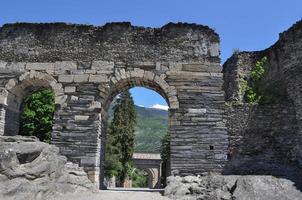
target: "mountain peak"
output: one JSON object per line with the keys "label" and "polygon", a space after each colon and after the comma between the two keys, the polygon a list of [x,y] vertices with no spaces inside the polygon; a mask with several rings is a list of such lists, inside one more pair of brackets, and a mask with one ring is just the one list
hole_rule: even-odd
{"label": "mountain peak", "polygon": [[154,104],[154,105],[149,108],[151,108],[163,110],[167,110],[166,111],[170,108],[169,107],[168,105]]}

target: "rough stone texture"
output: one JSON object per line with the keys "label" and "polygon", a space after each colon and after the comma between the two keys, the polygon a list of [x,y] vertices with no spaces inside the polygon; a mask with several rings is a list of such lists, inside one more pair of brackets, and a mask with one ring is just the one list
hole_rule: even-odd
{"label": "rough stone texture", "polygon": [[40,142],[36,138],[32,138],[17,136],[0,136],[0,199],[12,199],[16,200],[35,199],[46,199],[60,194],[87,191],[94,191],[96,188],[94,184],[89,180],[86,173],[78,165],[67,162],[66,157],[59,155],[59,150],[57,147]]}
{"label": "rough stone texture", "polygon": [[222,89],[223,77],[221,71],[219,53],[219,37],[214,31],[205,26],[193,24],[168,24],[160,28],[151,28],[135,27],[127,23],[114,23],[99,27],[81,25],[51,24],[21,24],[4,25],[0,30],[0,87],[9,94],[3,97],[3,105],[5,118],[1,118],[4,125],[4,135],[12,135],[18,133],[20,111],[23,99],[33,91],[42,88],[50,88],[55,91],[56,106],[52,136],[52,143],[59,147],[62,154],[67,156],[68,160],[77,163],[84,168],[90,179],[96,182],[102,181],[104,169],[104,153],[106,141],[107,111],[112,99],[120,92],[135,86],[145,87],[155,90],[165,98],[170,108],[169,112],[171,140],[171,169],[182,174],[197,174],[206,171],[222,171],[227,158],[228,137],[223,117],[224,113],[224,93]]}
{"label": "rough stone texture", "polygon": [[[102,181],[104,169],[104,152],[106,141],[107,111],[112,99],[120,92],[135,86],[141,86],[155,90],[165,98],[170,107],[169,114],[169,130],[171,134],[171,170],[182,175],[197,174],[208,171],[241,174],[273,174],[277,176],[289,178],[298,185],[300,184],[296,179],[301,176],[302,156],[302,69],[302,20],[288,30],[281,34],[278,43],[263,51],[235,53],[223,66],[224,76],[221,72],[219,53],[219,36],[208,27],[192,24],[169,24],[157,29],[132,26],[128,23],[114,23],[100,27],[59,24],[16,24],[4,25],[0,30],[0,101],[1,105],[0,126],[5,127],[0,132],[5,135],[13,135],[18,133],[20,111],[23,99],[34,91],[43,88],[51,88],[55,93],[56,107],[52,137],[52,143],[59,147],[62,154],[67,156],[68,160],[77,163],[84,168],[90,179],[96,182]],[[257,106],[244,105],[225,109],[224,87],[227,101],[232,101],[233,105],[243,103],[239,91],[239,78],[249,78],[252,66],[263,56],[268,56],[269,70],[264,80],[273,83],[278,94],[288,97],[277,105]],[[228,120],[228,128],[224,125]]]}
{"label": "rough stone texture", "polygon": [[234,174],[249,175],[253,174],[258,175],[272,175],[289,179],[293,181],[298,186],[302,189],[302,182],[301,178],[302,174],[301,168],[297,162],[296,157],[296,148],[300,141],[297,136],[297,133],[299,129],[296,118],[296,114],[293,106],[289,104],[283,105],[277,104],[279,105],[265,105],[261,106],[242,105],[231,106],[227,108],[228,119],[227,124],[229,135],[230,144],[229,145],[229,161],[224,170],[223,174]]}
{"label": "rough stone texture", "polygon": [[165,195],[172,199],[183,200],[194,200],[198,199],[209,200],[231,200],[235,199],[244,200],[274,200],[278,199],[287,200],[300,200],[302,197],[302,192],[296,189],[294,183],[286,179],[281,179],[270,176],[238,176],[230,175],[232,176],[212,175],[211,174],[204,176],[189,176],[183,177],[175,176],[168,177],[168,184],[165,190]]}
{"label": "rough stone texture", "polygon": [[[101,27],[97,27],[86,25],[70,25],[62,23],[44,24],[30,24],[26,23],[10,24],[3,25],[0,30],[0,60],[26,62],[24,61],[35,62],[72,61],[74,60],[85,61],[99,60],[110,61],[119,61],[127,63],[132,62],[151,61],[194,61],[215,60],[219,62],[219,37],[213,30],[206,26],[191,24],[180,23],[176,24],[170,23],[160,28],[148,28],[132,26],[128,21],[123,23],[109,23]],[[91,67],[85,62],[81,62],[83,69]],[[41,65],[38,66],[32,65],[35,69],[42,69]],[[99,66],[103,66],[101,62]]]}
{"label": "rough stone texture", "polygon": [[[279,40],[272,46],[266,50],[255,52],[243,52],[237,53],[227,60],[223,67],[224,77],[224,88],[228,104],[226,112],[228,133],[229,133],[229,161],[223,173],[230,174],[268,174],[280,177],[285,177],[293,181],[301,189],[302,163],[302,106],[301,102],[302,96],[301,90],[302,82],[302,21],[299,21],[289,29],[280,35]],[[285,97],[280,102],[269,105],[258,106],[254,105],[242,104],[242,97],[239,91],[240,85],[240,78],[249,79],[251,70],[255,63],[265,56],[268,58],[268,73],[262,80],[273,85],[272,92],[277,97]]]}

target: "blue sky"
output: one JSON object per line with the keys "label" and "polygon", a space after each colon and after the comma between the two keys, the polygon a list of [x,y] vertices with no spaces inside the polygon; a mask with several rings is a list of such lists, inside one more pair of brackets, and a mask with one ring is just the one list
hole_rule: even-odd
{"label": "blue sky", "polygon": [[[198,0],[1,0],[0,5],[0,24],[18,22],[63,22],[102,25],[107,22],[122,21],[130,21],[133,25],[155,27],[160,27],[169,22],[186,22],[197,23],[210,26],[220,35],[221,41],[221,57],[223,63],[232,53],[233,49],[237,49],[249,51],[256,50],[260,50],[268,47],[277,41],[279,33],[284,31],[297,21],[302,18],[302,0],[252,0],[248,1],[238,0],[212,0],[208,1]],[[157,103],[163,104],[164,100],[150,94],[150,91],[139,89],[131,90],[137,105],[150,106]]]}

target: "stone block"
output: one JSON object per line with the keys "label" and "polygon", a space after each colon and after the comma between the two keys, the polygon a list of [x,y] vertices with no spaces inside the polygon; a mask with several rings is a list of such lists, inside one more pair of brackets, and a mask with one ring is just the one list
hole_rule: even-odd
{"label": "stone block", "polygon": [[117,77],[112,77],[111,80],[112,83],[115,84],[119,81],[115,78]]}
{"label": "stone block", "polygon": [[218,55],[220,54],[219,47],[219,43],[212,43],[210,46],[210,55],[214,57],[220,56]]}
{"label": "stone block", "polygon": [[113,73],[113,70],[96,70],[96,74],[108,74],[108,75]]}
{"label": "stone block", "polygon": [[181,71],[182,69],[182,63],[169,62],[169,70],[172,71]]}
{"label": "stone block", "polygon": [[63,91],[62,84],[60,83],[55,83],[52,87],[52,88],[54,92],[57,96],[59,95],[63,95],[64,93],[64,89]]}
{"label": "stone block", "polygon": [[10,79],[6,85],[5,84],[5,89],[9,90],[13,88],[17,85],[18,81],[15,79]]}
{"label": "stone block", "polygon": [[74,86],[66,86],[64,89],[65,93],[72,93],[76,91],[76,87]]}
{"label": "stone block", "polygon": [[141,68],[142,69],[147,70],[151,70],[156,69],[156,63],[154,62],[135,62],[133,65],[133,67]]}
{"label": "stone block", "polygon": [[70,83],[74,81],[74,75],[59,75],[58,81],[64,83]]}
{"label": "stone block", "polygon": [[104,61],[93,61],[92,64],[91,69],[97,70],[108,71],[112,71],[113,73],[114,66],[114,62]]}
{"label": "stone block", "polygon": [[5,105],[7,104],[7,100],[8,92],[5,88],[0,88],[0,104]]}
{"label": "stone block", "polygon": [[129,71],[130,73],[130,78],[135,78],[136,76],[136,75],[135,71]]}
{"label": "stone block", "polygon": [[177,95],[176,88],[174,86],[170,86],[166,89],[165,93],[166,91],[166,95],[171,97]]}
{"label": "stone block", "polygon": [[75,70],[77,69],[77,65],[76,62],[70,61],[62,61],[60,62],[55,62],[54,65],[54,70],[56,74],[61,74],[65,73],[65,71]]}
{"label": "stone block", "polygon": [[[94,183],[98,183],[99,181],[99,172],[95,170],[96,171],[88,171],[87,174],[89,180]],[[86,162],[85,160],[84,162]]]}
{"label": "stone block", "polygon": [[89,118],[89,116],[83,115],[75,115],[74,117],[75,121],[87,121]]}
{"label": "stone block", "polygon": [[169,70],[169,68],[168,64],[165,63],[160,65],[160,69],[161,71],[165,71]]}
{"label": "stone block", "polygon": [[159,71],[161,70],[161,63],[160,62],[156,62],[155,66],[156,64],[156,70]]}
{"label": "stone block", "polygon": [[183,64],[182,69],[183,71],[198,72],[207,72],[208,70],[208,65],[207,65],[203,63],[194,63],[190,64]]}
{"label": "stone block", "polygon": [[85,70],[85,74],[96,74],[96,70],[94,69],[88,69],[90,70]]}
{"label": "stone block", "polygon": [[125,69],[122,68],[118,70],[119,75],[120,73],[120,78],[122,79],[126,79],[126,74]]}
{"label": "stone block", "polygon": [[70,70],[70,74],[77,75],[81,75],[85,74],[86,70],[82,69],[79,69],[75,70]]}
{"label": "stone block", "polygon": [[169,88],[169,85],[165,82],[167,81],[165,81],[161,78],[159,76],[155,76],[154,81],[164,90],[165,90]]}
{"label": "stone block", "polygon": [[70,101],[73,102],[78,101],[79,98],[76,96],[72,95],[70,98]]}
{"label": "stone block", "polygon": [[77,64],[77,69],[82,70],[92,69],[91,68],[92,62],[88,61],[78,61]]}
{"label": "stone block", "polygon": [[1,73],[10,73],[15,72],[19,73],[27,71],[25,69],[25,67],[26,63],[22,62],[10,62],[8,63],[1,61],[0,65]]}
{"label": "stone block", "polygon": [[80,75],[74,75],[74,80],[72,81],[77,82],[87,82],[89,77],[89,75],[87,74],[82,74]]}
{"label": "stone block", "polygon": [[31,70],[42,71],[49,70],[53,71],[54,69],[54,63],[26,63],[25,69],[27,70]]}
{"label": "stone block", "polygon": [[98,83],[103,82],[108,82],[108,79],[106,75],[98,74],[100,75],[89,75],[89,82],[94,82]]}
{"label": "stone block", "polygon": [[155,74],[149,71],[145,71],[144,74],[144,78],[148,80],[153,81]]}
{"label": "stone block", "polygon": [[126,71],[125,73],[126,79],[130,79],[131,77],[131,71]]}
{"label": "stone block", "polygon": [[210,76],[213,77],[218,77],[222,78],[223,77],[223,73],[217,73],[213,72],[215,73],[211,72],[210,71]]}
{"label": "stone block", "polygon": [[191,108],[187,110],[189,111],[187,112],[194,114],[205,114],[207,112],[206,108],[195,109]]}
{"label": "stone block", "polygon": [[1,71],[7,70],[6,69],[7,62],[1,61],[0,62],[0,67]]}
{"label": "stone block", "polygon": [[227,160],[227,155],[225,154],[215,154],[214,157],[215,159],[220,160]]}
{"label": "stone block", "polygon": [[174,100],[170,100],[169,104],[170,102],[170,109],[178,109],[179,107],[179,102],[178,101],[173,99]]}
{"label": "stone block", "polygon": [[144,74],[144,70],[137,68],[135,68],[134,71],[135,73],[135,77],[143,78]]}
{"label": "stone block", "polygon": [[67,95],[61,95],[59,96],[55,96],[55,104],[63,105],[66,101],[67,97]]}
{"label": "stone block", "polygon": [[37,77],[37,71],[33,70],[32,69],[29,73],[29,78],[32,79],[36,77]]}
{"label": "stone block", "polygon": [[89,106],[89,110],[97,109],[101,109],[102,107],[101,103],[97,101],[92,101]]}

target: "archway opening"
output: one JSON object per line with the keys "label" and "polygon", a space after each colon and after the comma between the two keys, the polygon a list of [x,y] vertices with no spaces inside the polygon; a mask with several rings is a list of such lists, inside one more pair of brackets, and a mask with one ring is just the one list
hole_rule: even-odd
{"label": "archway opening", "polygon": [[47,74],[33,71],[22,74],[18,79],[13,78],[6,83],[5,88],[2,88],[2,94],[4,111],[2,114],[1,121],[4,125],[4,130],[3,135],[13,136],[16,135],[37,136],[41,141],[50,142],[53,123],[54,113],[64,101],[65,99],[64,93],[62,88],[62,84],[57,83],[55,79]]}
{"label": "archway opening", "polygon": [[131,182],[132,187],[137,188],[147,188],[149,187],[148,182],[149,184],[149,179],[150,175],[146,170],[138,169],[139,168],[134,168],[134,172],[133,170],[131,178],[132,184]]}
{"label": "archway opening", "polygon": [[[120,126],[125,118],[129,118],[129,115],[125,114],[125,116],[118,119],[117,115],[119,103],[123,97],[125,91],[118,93],[111,103],[108,109],[108,116],[106,122],[102,121],[106,126],[106,139],[106,145],[104,159],[105,167],[104,176],[105,178],[103,182],[106,188],[119,187],[129,188],[132,187],[159,188],[163,185],[162,178],[162,171],[167,171],[166,169],[162,169],[163,160],[161,159],[162,149],[162,142],[168,133],[169,131],[169,107],[165,99],[155,91],[144,87],[135,87],[129,90],[129,91],[133,100],[135,112],[135,120],[132,151],[132,157],[130,163],[130,167],[126,178],[122,181],[119,177],[119,172],[123,167],[123,163],[118,161],[120,157],[118,148],[124,144],[118,144],[116,135],[117,133],[111,130],[118,130],[113,127],[113,124]],[[114,120],[120,120],[117,124]]]}

